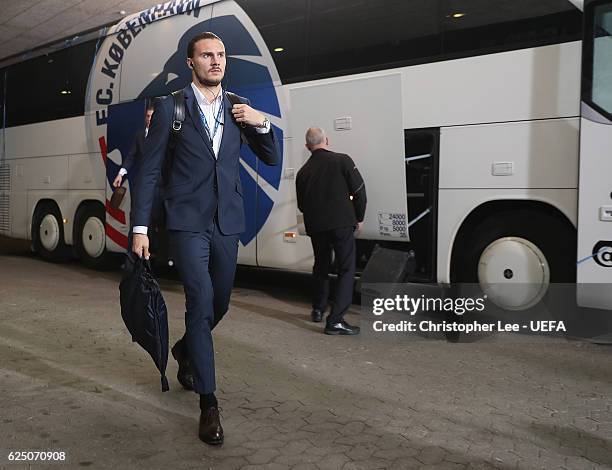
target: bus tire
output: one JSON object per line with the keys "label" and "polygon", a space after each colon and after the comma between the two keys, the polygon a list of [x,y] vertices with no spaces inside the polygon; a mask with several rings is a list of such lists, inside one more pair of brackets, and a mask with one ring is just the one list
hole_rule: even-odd
{"label": "bus tire", "polygon": [[[576,278],[576,232],[571,224],[551,214],[545,212],[522,210],[507,211],[482,221],[466,234],[454,252],[452,282],[478,284],[482,293],[487,294],[487,298],[503,310],[526,313],[543,306],[552,283],[574,283]],[[509,284],[513,282],[521,284],[524,288],[510,286],[508,289],[494,289],[503,285],[507,280]]]}
{"label": "bus tire", "polygon": [[74,238],[75,252],[82,263],[91,268],[101,270],[112,268],[112,255],[106,249],[105,214],[105,208],[100,204],[94,203],[81,206],[77,212],[75,218],[75,227]]}
{"label": "bus tire", "polygon": [[63,219],[59,209],[55,203],[48,201],[44,201],[38,204],[34,213],[32,225],[32,238],[34,250],[45,260],[53,262],[67,261],[70,257],[70,252],[64,241],[64,228]]}

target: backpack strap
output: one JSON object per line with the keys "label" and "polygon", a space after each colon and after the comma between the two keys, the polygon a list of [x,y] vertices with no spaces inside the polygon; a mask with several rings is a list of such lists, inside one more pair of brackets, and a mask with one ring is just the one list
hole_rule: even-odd
{"label": "backpack strap", "polygon": [[[225,93],[232,106],[238,104],[244,104],[238,95],[232,92],[226,91],[225,92]],[[246,137],[242,131],[242,129],[246,127],[246,123],[240,123],[238,126],[240,130],[242,143],[247,143]]]}
{"label": "backpack strap", "polygon": [[241,104],[243,104],[239,97],[239,96],[232,92],[227,91],[225,92],[228,99],[232,105]]}
{"label": "backpack strap", "polygon": [[180,89],[171,93],[174,101],[173,114],[173,118],[171,128],[171,132],[175,137],[181,131],[182,125],[185,118],[185,103],[184,90]]}
{"label": "backpack strap", "polygon": [[183,89],[181,89],[171,93],[173,101],[173,115],[170,130],[170,135],[166,152],[166,157],[161,172],[162,187],[167,186],[170,174],[173,164],[175,149],[177,145],[178,137],[181,131],[183,122],[185,119],[185,98]]}

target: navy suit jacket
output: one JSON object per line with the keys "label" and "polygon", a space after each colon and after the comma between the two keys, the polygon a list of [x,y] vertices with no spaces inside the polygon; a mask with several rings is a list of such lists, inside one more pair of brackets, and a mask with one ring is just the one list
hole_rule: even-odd
{"label": "navy suit jacket", "polygon": [[121,166],[126,170],[133,181],[138,173],[142,160],[144,152],[145,134],[143,130],[135,134],[133,143],[128,154],[123,161]]}
{"label": "navy suit jacket", "polygon": [[[164,203],[166,215],[166,229],[173,230],[202,232],[208,229],[216,213],[221,232],[226,235],[238,234],[244,231],[244,210],[242,188],[239,172],[239,158],[242,134],[231,113],[232,105],[224,94],[224,127],[218,157],[215,158],[212,146],[200,118],[197,102],[190,83],[184,90],[186,114],[176,145],[174,157],[165,188]],[[137,179],[133,220],[133,226],[150,226],[151,212],[155,188],[163,165],[169,140],[174,104],[172,96],[157,101],[145,145],[144,158]],[[242,130],[251,149],[265,164],[274,165],[280,161],[279,149],[272,127],[269,133],[259,134],[254,127],[247,126]],[[248,100],[241,97],[241,101],[248,104]]]}

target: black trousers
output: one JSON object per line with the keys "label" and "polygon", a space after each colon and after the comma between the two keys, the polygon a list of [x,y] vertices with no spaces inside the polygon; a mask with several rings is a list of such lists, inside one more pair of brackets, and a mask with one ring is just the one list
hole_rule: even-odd
{"label": "black trousers", "polygon": [[324,312],[328,304],[329,290],[329,273],[332,257],[332,249],[337,262],[338,276],[333,306],[326,323],[331,324],[342,321],[343,316],[352,303],[353,289],[355,273],[355,250],[354,227],[343,227],[310,234],[315,260],[313,270],[314,288],[313,309],[319,309]]}

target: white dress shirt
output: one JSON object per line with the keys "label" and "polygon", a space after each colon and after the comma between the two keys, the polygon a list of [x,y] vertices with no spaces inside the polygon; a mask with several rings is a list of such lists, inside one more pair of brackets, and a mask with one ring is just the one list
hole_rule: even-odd
{"label": "white dress shirt", "polygon": [[[213,139],[212,145],[215,157],[217,158],[221,143],[224,125],[224,111],[218,114],[225,92],[221,90],[218,96],[210,103],[202,93],[193,82],[191,84],[197,104],[204,114],[207,121],[210,133],[213,133],[215,126],[215,118],[219,116],[219,125]],[[263,134],[270,132],[270,122],[266,120],[264,127],[257,127],[255,128],[258,133]],[[144,226],[134,226],[133,233],[143,234],[147,235],[148,227]],[[192,117],[201,119],[200,115]]]}
{"label": "white dress shirt", "polygon": [[[223,102],[223,98],[224,94],[222,88],[217,97],[210,103],[193,82],[191,84],[198,107],[201,109],[206,119],[208,125],[208,129],[212,137],[212,145],[215,157],[217,158],[221,143],[224,124],[224,111],[219,112]],[[216,133],[212,136],[215,127],[217,127]],[[216,117],[219,121],[219,124],[216,123]],[[201,118],[199,115],[197,118]]]}

